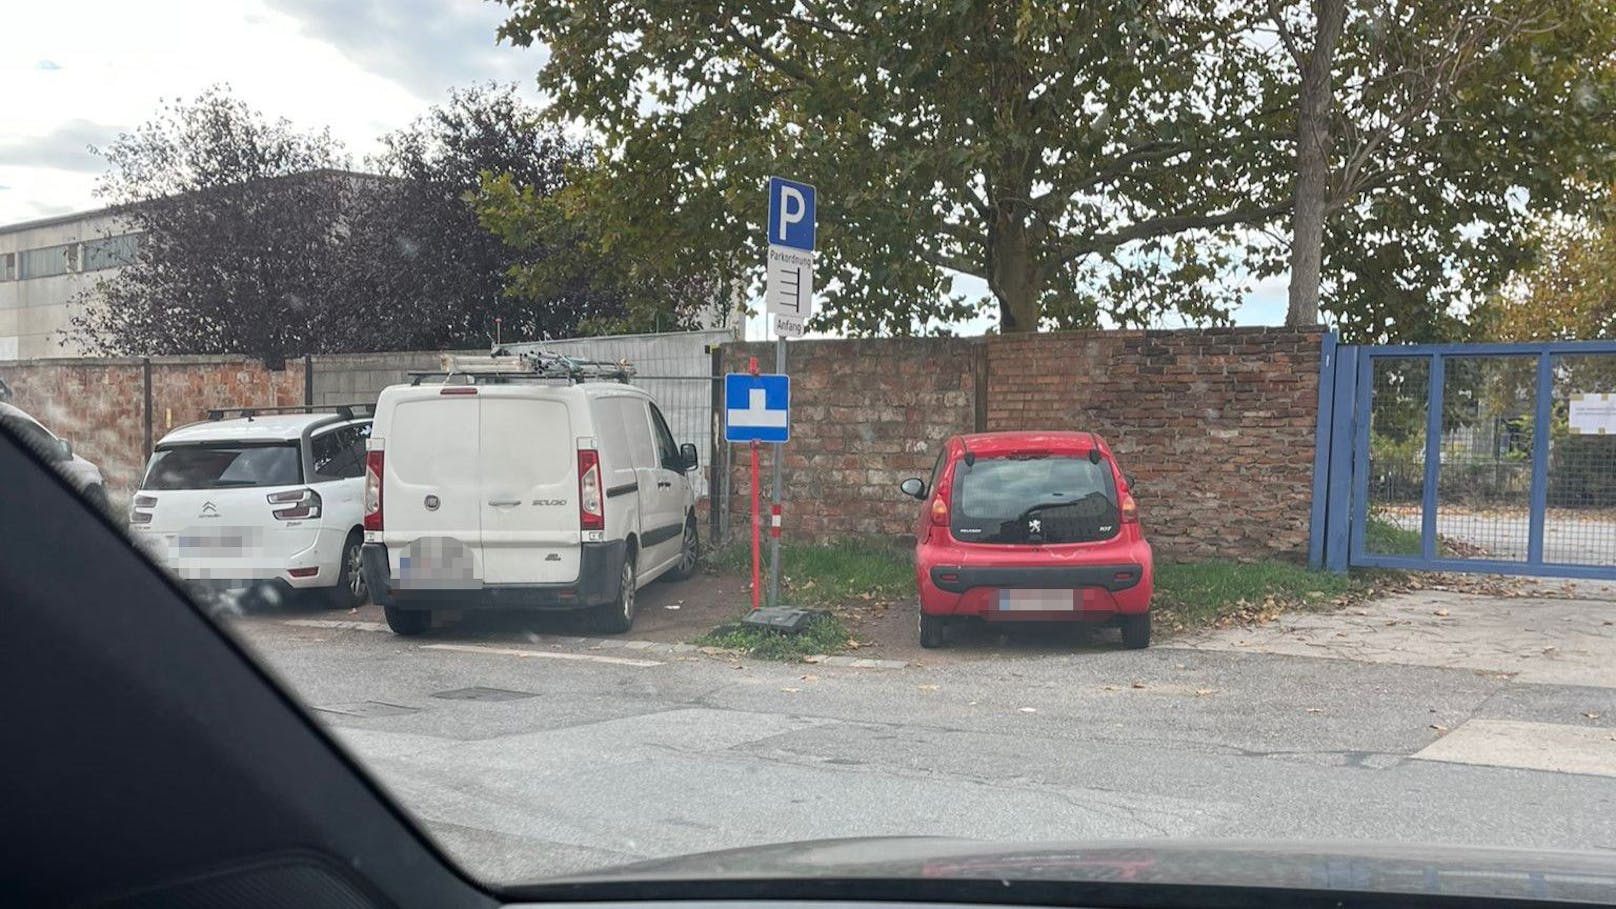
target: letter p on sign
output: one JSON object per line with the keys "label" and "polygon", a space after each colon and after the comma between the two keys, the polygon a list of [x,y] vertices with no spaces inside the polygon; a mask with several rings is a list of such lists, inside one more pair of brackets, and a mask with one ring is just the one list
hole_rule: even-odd
{"label": "letter p on sign", "polygon": [[816,192],[814,186],[771,176],[769,183],[768,243],[812,252],[815,248],[816,204]]}

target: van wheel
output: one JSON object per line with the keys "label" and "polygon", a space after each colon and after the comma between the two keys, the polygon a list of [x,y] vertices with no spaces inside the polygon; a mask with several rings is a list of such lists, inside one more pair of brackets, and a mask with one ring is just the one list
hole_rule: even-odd
{"label": "van wheel", "polygon": [[920,643],[923,648],[932,649],[943,647],[945,641],[945,632],[946,622],[943,616],[928,615],[922,611],[919,615],[919,633]]}
{"label": "van wheel", "polygon": [[343,608],[352,609],[364,604],[369,596],[362,565],[362,535],[353,531],[345,541],[340,563],[339,575],[335,586],[323,592],[327,603],[332,608]]}
{"label": "van wheel", "polygon": [[1148,647],[1151,630],[1150,612],[1141,614],[1120,616],[1118,620],[1120,626],[1123,646],[1128,649],[1143,649]]}
{"label": "van wheel", "polygon": [[393,633],[404,636],[413,636],[421,634],[429,630],[432,623],[432,614],[430,610],[418,609],[405,609],[387,605],[384,609],[385,620]]}
{"label": "van wheel", "polygon": [[695,574],[699,560],[700,545],[696,521],[692,518],[686,522],[683,533],[683,540],[679,560],[673,568],[668,571],[666,576],[672,580],[678,581],[687,580]]}
{"label": "van wheel", "polygon": [[636,582],[637,578],[636,565],[637,554],[633,548],[629,548],[625,555],[620,582],[620,592],[616,602],[597,607],[596,618],[597,628],[603,632],[613,634],[625,633],[631,629],[636,609]]}

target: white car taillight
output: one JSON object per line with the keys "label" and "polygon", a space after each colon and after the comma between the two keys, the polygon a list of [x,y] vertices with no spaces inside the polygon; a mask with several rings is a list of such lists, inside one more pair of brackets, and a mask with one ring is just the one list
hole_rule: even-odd
{"label": "white car taillight", "polygon": [[591,449],[582,449],[578,451],[579,474],[579,506],[580,528],[585,531],[595,531],[604,530],[603,492],[598,452]]}
{"label": "white car taillight", "polygon": [[158,502],[157,497],[150,495],[138,494],[133,497],[131,509],[128,520],[131,525],[141,525],[150,524],[153,520],[154,514],[153,510]]}
{"label": "white car taillight", "polygon": [[311,489],[305,488],[268,494],[267,499],[269,504],[283,506],[272,511],[272,515],[277,519],[290,521],[320,518],[322,501],[318,493]]}
{"label": "white car taillight", "polygon": [[385,461],[383,450],[371,450],[366,452],[366,462],[363,501],[364,512],[363,519],[363,526],[366,531],[381,531],[383,527],[383,496],[382,479]]}

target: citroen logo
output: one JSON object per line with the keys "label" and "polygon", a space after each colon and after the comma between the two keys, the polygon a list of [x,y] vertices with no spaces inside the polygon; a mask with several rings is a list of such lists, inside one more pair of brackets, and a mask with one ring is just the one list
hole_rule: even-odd
{"label": "citroen logo", "polygon": [[213,502],[209,501],[203,504],[199,514],[200,517],[217,517],[217,508]]}

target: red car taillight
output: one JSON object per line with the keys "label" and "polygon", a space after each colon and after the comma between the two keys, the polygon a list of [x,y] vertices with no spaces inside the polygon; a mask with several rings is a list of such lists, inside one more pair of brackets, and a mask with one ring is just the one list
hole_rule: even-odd
{"label": "red car taillight", "polygon": [[578,452],[579,474],[579,508],[580,528],[585,531],[597,531],[604,530],[603,491],[598,451],[582,448]]}
{"label": "red car taillight", "polygon": [[383,493],[382,480],[384,465],[384,452],[380,450],[371,450],[366,453],[365,481],[363,499],[364,512],[363,517],[363,526],[366,531],[381,531],[383,527]]}
{"label": "red car taillight", "polygon": [[940,483],[936,489],[930,505],[930,518],[933,525],[946,526],[950,523],[950,512],[948,498],[948,488],[944,483]]}
{"label": "red car taillight", "polygon": [[322,501],[317,491],[307,488],[267,494],[266,498],[270,505],[285,506],[272,510],[272,515],[277,519],[289,521],[320,518]]}
{"label": "red car taillight", "polygon": [[1121,495],[1120,512],[1122,523],[1138,523],[1138,511],[1137,504],[1131,493],[1125,492]]}

